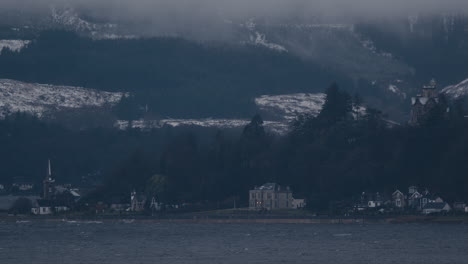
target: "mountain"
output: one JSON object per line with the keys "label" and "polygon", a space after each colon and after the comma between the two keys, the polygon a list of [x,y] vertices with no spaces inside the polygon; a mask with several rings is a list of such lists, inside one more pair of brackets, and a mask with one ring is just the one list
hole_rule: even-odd
{"label": "mountain", "polygon": [[152,114],[161,118],[170,117],[180,119],[205,118],[209,116],[222,119],[247,119],[257,110],[254,100],[263,94],[276,95],[295,93],[320,93],[334,81],[351,93],[358,93],[367,103],[388,113],[392,119],[405,120],[409,112],[409,98],[419,92],[421,85],[434,78],[444,87],[466,77],[468,35],[466,29],[468,21],[464,15],[439,14],[402,17],[369,21],[357,20],[311,18],[307,19],[270,20],[258,17],[239,20],[220,19],[214,26],[214,31],[200,27],[182,29],[174,24],[174,32],[161,31],[156,24],[154,30],[148,30],[149,26],[108,19],[68,7],[62,8],[52,7],[45,16],[27,20],[12,19],[7,23],[0,17],[0,47],[7,47],[18,52],[12,53],[3,50],[0,61],[0,78],[13,79],[21,81],[85,87],[105,91],[131,92],[134,97],[128,102],[128,108],[137,109],[147,106]]}
{"label": "mountain", "polygon": [[19,112],[32,114],[39,117],[43,116],[46,112],[55,112],[70,109],[78,109],[86,107],[103,107],[107,105],[112,106],[119,102],[124,94],[99,91],[95,90],[78,87],[49,85],[45,84],[29,83],[6,79],[0,79],[0,117]]}
{"label": "mountain", "polygon": [[444,88],[441,92],[445,94],[454,99],[458,99],[466,96],[467,94],[468,96],[468,79],[465,80],[455,85],[451,85]]}
{"label": "mountain", "polygon": [[[338,82],[343,88],[352,88],[352,81],[345,76],[323,66],[287,53],[250,45],[227,45],[219,43],[203,44],[176,38],[127,39],[109,40],[94,40],[68,32],[58,31],[46,31],[19,53],[13,52],[3,52],[0,59],[0,78],[11,79],[28,82],[85,87],[103,91],[116,92],[129,92],[134,96],[128,100],[127,111],[147,106],[150,113],[161,117],[184,118],[250,118],[256,111],[254,99],[265,94],[314,93],[321,92],[333,82]],[[131,119],[139,119],[139,115]]]}
{"label": "mountain", "polygon": [[[71,111],[78,112],[82,109],[91,107],[100,108],[115,106],[125,96],[130,96],[129,94],[114,92],[105,92],[79,87],[65,86],[31,83],[27,83],[9,79],[0,79],[0,119],[15,113],[28,113],[40,118],[47,118],[63,111]],[[289,124],[298,114],[310,114],[314,116],[318,115],[325,100],[325,94],[312,94],[300,93],[298,94],[270,95],[263,95],[255,99],[256,109],[266,117],[265,126],[269,131],[278,134],[285,134],[289,128]],[[186,126],[212,127],[222,129],[243,127],[251,121],[247,119],[222,119],[210,118],[190,119],[165,118],[157,120],[151,120],[145,119],[129,121],[125,120],[120,120],[115,123],[116,128],[125,129],[129,127],[146,130],[154,128]]]}

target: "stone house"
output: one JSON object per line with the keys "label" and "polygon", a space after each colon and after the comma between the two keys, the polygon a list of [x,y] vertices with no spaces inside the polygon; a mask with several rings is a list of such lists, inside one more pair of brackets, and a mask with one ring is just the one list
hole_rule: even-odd
{"label": "stone house", "polygon": [[274,183],[267,183],[259,187],[256,187],[252,190],[249,191],[249,209],[264,209],[268,210],[277,209],[295,209],[300,208],[305,206],[305,200],[303,199],[294,200],[292,192],[289,187],[283,187],[278,184]]}

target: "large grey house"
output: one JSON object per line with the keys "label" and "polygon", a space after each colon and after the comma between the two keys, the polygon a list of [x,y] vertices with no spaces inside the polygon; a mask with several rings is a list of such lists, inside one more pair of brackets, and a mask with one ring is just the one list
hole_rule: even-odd
{"label": "large grey house", "polygon": [[268,210],[277,209],[295,209],[300,208],[305,206],[305,201],[302,199],[294,199],[291,191],[289,187],[283,187],[278,184],[274,183],[267,183],[259,187],[256,187],[252,190],[249,191],[249,209],[264,209]]}

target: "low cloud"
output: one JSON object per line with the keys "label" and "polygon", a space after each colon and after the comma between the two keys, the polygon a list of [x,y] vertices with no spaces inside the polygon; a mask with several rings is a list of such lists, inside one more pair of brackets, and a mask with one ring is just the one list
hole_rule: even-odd
{"label": "low cloud", "polygon": [[336,22],[360,19],[367,19],[387,17],[402,17],[410,15],[426,13],[460,13],[468,11],[468,0],[463,0],[1,0],[0,11],[19,12],[24,15],[31,14],[47,15],[52,7],[71,7],[93,17],[111,20],[117,22],[124,22],[132,24],[146,31],[157,31],[164,28],[164,32],[181,30],[186,31],[195,30],[199,32],[205,29],[210,32],[212,28],[217,29],[219,22],[223,21],[228,23],[232,20],[236,23],[253,17],[272,21],[279,20],[294,19],[311,20],[318,19]]}

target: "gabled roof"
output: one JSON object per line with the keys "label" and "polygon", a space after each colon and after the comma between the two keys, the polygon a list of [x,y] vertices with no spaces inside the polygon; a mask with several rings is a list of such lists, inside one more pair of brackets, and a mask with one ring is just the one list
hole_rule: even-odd
{"label": "gabled roof", "polygon": [[410,199],[415,199],[423,197],[422,193],[421,195],[418,191],[414,192],[409,198]]}
{"label": "gabled roof", "polygon": [[418,104],[418,103],[422,105],[426,105],[431,100],[438,104],[439,100],[438,98],[434,98],[419,96],[417,97],[412,97],[411,100],[411,104],[413,105]]}

